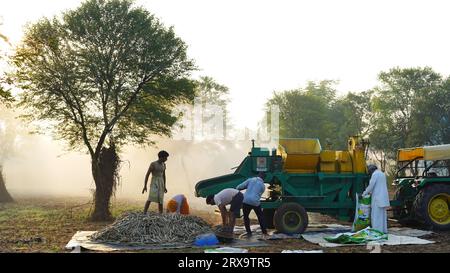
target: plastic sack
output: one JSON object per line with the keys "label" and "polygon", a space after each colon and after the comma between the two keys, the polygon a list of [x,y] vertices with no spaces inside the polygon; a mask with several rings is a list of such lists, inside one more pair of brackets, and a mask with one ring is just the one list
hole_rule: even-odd
{"label": "plastic sack", "polygon": [[364,229],[357,232],[340,233],[334,236],[328,237],[324,237],[325,240],[332,243],[347,244],[361,244],[366,243],[371,241],[386,240],[388,239],[388,235],[380,231],[368,227]]}
{"label": "plastic sack", "polygon": [[352,227],[352,232],[354,232],[362,230],[370,226],[371,224],[370,220],[371,208],[371,197],[369,194],[368,196],[364,196],[359,200],[358,194],[356,194],[356,203],[355,216],[354,221]]}
{"label": "plastic sack", "polygon": [[219,242],[215,234],[211,233],[207,233],[209,234],[205,234],[197,236],[194,242],[194,245],[197,246],[209,246],[218,245],[219,243]]}

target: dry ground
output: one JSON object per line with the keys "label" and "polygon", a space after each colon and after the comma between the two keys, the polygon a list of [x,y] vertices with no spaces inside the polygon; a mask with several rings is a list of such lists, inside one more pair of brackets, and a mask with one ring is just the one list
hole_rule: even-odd
{"label": "dry ground", "polygon": [[[96,223],[87,221],[87,217],[92,207],[90,199],[86,198],[42,198],[22,198],[16,199],[15,203],[0,204],[0,252],[67,252],[64,247],[77,230],[98,230],[112,222],[106,222]],[[302,239],[290,239],[286,240],[268,241],[270,246],[250,248],[248,252],[280,252],[284,250],[293,250],[297,249],[308,250],[317,250],[321,249],[325,252],[349,253],[354,252],[371,252],[363,246],[359,246],[332,248],[323,248]],[[450,232],[442,232],[423,237],[437,242],[436,244],[417,246],[413,245],[391,246],[382,246],[382,252],[443,252],[450,253]],[[116,217],[127,210],[142,210],[140,202],[125,200],[114,200],[112,207],[112,212]],[[217,224],[220,220],[220,216],[213,213],[201,211],[193,211],[194,214],[203,218],[211,224]],[[317,214],[310,214],[310,223],[340,223],[331,218]],[[201,249],[184,249],[182,250],[166,250],[163,252],[201,252]],[[391,226],[398,225],[390,222]],[[240,219],[237,224],[242,224]]]}

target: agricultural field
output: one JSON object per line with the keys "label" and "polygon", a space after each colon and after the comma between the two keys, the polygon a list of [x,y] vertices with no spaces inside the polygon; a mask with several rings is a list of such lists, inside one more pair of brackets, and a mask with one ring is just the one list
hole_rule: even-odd
{"label": "agricultural field", "polygon": [[[90,198],[36,197],[19,197],[14,203],[0,204],[0,252],[43,252],[47,253],[62,252],[71,252],[64,247],[75,233],[82,230],[100,230],[112,222],[90,222],[86,219],[92,207]],[[365,247],[359,246],[332,248],[324,248],[301,239],[287,239],[285,240],[274,240],[268,241],[269,246],[248,248],[250,253],[276,253],[285,250],[317,250],[321,249],[325,252],[338,253],[360,253],[371,252]],[[450,252],[450,232],[438,232],[421,238],[437,242],[435,244],[425,245],[382,246],[382,252],[408,252]],[[138,211],[142,210],[142,204],[134,200],[116,199],[112,203],[112,214],[116,217],[127,211]],[[195,210],[191,214],[201,217],[211,225],[220,224],[220,216],[210,212]],[[316,214],[309,214],[310,224],[319,224],[332,223],[349,224],[344,222],[339,222],[328,217]],[[150,251],[145,252],[201,252],[201,249],[185,249]],[[399,226],[394,222],[390,222],[390,226]],[[242,220],[238,219],[237,225],[242,225]],[[151,210],[157,209],[152,206]]]}

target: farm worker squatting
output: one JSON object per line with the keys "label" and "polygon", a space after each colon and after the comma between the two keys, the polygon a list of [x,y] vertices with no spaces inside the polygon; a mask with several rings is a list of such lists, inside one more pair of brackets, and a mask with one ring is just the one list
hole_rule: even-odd
{"label": "farm worker squatting", "polygon": [[152,201],[158,203],[158,207],[160,215],[163,211],[163,207],[164,193],[167,193],[166,182],[166,177],[165,173],[166,167],[165,163],[169,155],[166,151],[160,151],[158,154],[158,160],[151,163],[146,174],[144,182],[144,187],[141,194],[144,194],[147,190],[147,184],[150,173],[152,177],[150,185],[150,189],[148,199],[145,204],[144,213],[147,213],[149,207]]}
{"label": "farm worker squatting", "polygon": [[173,197],[168,201],[167,205],[167,209],[166,209],[168,213],[177,213],[185,215],[189,215],[189,207],[186,196],[182,194],[178,194]]}
{"label": "farm worker squatting", "polygon": [[246,189],[244,196],[242,209],[243,210],[244,223],[248,238],[253,234],[250,228],[250,222],[249,215],[252,209],[256,215],[263,234],[266,235],[267,233],[264,220],[260,201],[261,197],[265,190],[264,179],[266,173],[260,172],[257,177],[250,178],[245,181],[236,187],[237,190],[241,190]]}
{"label": "farm worker squatting", "polygon": [[390,205],[388,192],[387,187],[387,183],[385,174],[381,171],[374,165],[368,165],[368,171],[371,176],[369,184],[365,191],[364,191],[362,196],[371,195],[371,224],[373,228],[384,233],[387,233],[387,209]]}

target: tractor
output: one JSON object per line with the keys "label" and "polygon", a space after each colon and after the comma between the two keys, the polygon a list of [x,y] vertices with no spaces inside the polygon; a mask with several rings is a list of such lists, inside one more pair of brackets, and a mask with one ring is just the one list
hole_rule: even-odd
{"label": "tractor", "polygon": [[413,222],[418,222],[426,226],[436,230],[450,230],[450,214],[449,210],[450,194],[450,145],[445,145],[427,146],[414,148],[400,149],[397,152],[397,167],[395,176],[393,182],[396,188],[394,199],[390,202],[393,209],[393,215],[399,222],[407,224]]}

